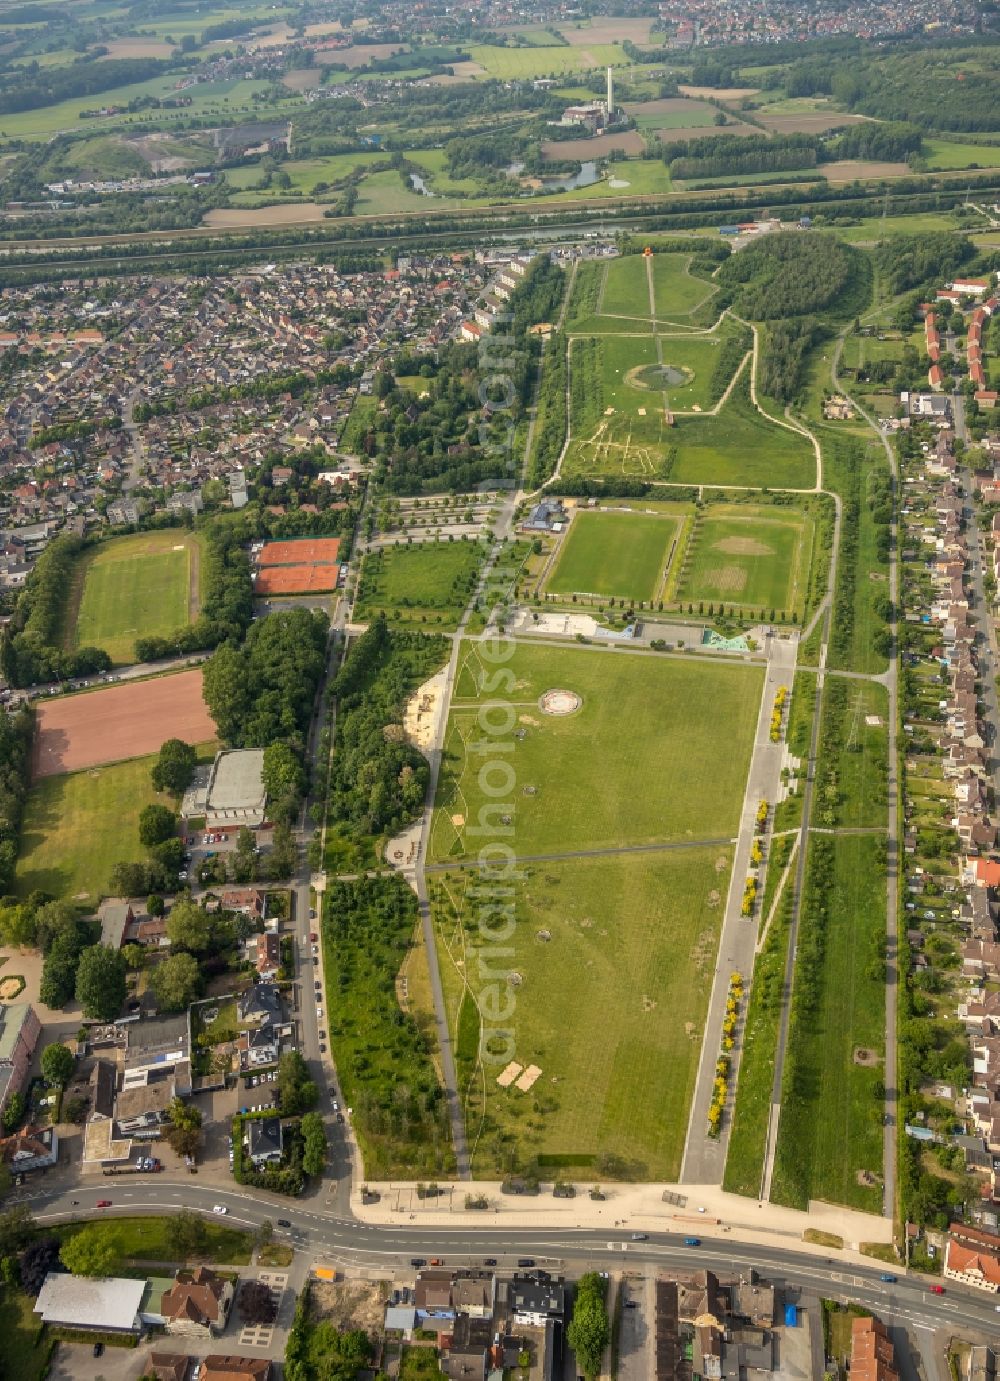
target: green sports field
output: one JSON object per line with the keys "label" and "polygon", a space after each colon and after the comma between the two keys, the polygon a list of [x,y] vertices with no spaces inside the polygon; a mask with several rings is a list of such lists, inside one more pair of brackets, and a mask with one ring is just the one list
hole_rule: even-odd
{"label": "green sports field", "polygon": [[[691,254],[666,252],[653,254],[648,261],[644,255],[628,255],[609,261],[603,268],[599,307],[601,315],[647,319],[651,316],[667,322],[688,316],[718,291],[713,284],[690,274]],[[650,277],[652,281],[652,304],[650,300]],[[632,165],[626,164],[625,176]]]}
{"label": "green sports field", "polygon": [[168,635],[188,625],[197,602],[200,555],[199,539],[193,534],[175,529],[112,539],[83,556],[74,584],[66,634],[71,646],[98,646],[106,649],[117,664],[133,661],[136,638]]}
{"label": "green sports field", "polygon": [[676,451],[669,479],[678,483],[809,489],[816,484],[816,463],[813,449],[807,438],[772,421],[754,408],[749,396],[748,369],[743,373],[726,404],[717,415],[703,418],[684,416],[678,418],[673,434]]}
{"label": "green sports field", "polygon": [[645,258],[637,254],[611,260],[605,267],[600,309],[601,314],[630,317],[648,317],[652,316]]}
{"label": "green sports field", "polygon": [[[476,899],[466,893],[469,875],[454,873],[430,878],[445,999],[456,1048],[469,1142],[475,1146],[474,1175],[493,1179],[512,1150],[522,1165],[540,1156],[545,1176],[599,1181],[602,1155],[622,1158],[635,1178],[673,1180],[678,1175],[731,863],[729,847],[685,849],[662,855],[586,859],[529,867],[516,888],[513,931],[500,954],[481,943]],[[480,1035],[487,1052],[499,1047],[489,1021],[491,996],[482,991],[499,977],[515,1043],[491,1063],[477,1061]],[[542,1071],[532,1089],[502,1088],[495,1082],[508,1060]],[[487,1023],[481,1027],[475,1003],[485,998]],[[485,1112],[490,1126],[479,1137]]]}
{"label": "green sports field", "polygon": [[686,572],[678,586],[678,596],[686,600],[717,601],[744,607],[773,609],[801,614],[804,605],[812,537],[812,522],[802,513],[793,509],[757,508],[729,505],[709,508],[698,521],[689,547]]}
{"label": "green sports field", "polygon": [[669,558],[678,535],[680,523],[677,517],[608,511],[591,512],[584,510],[576,515],[564,540],[553,570],[545,586],[546,594],[589,594],[651,602],[657,597]]}
{"label": "green sports field", "polygon": [[[466,744],[481,737],[479,700],[495,701],[499,685],[512,716],[513,751],[502,756],[514,770],[510,807],[514,832],[506,841],[522,856],[667,841],[730,838],[738,824],[761,693],[762,671],[757,666],[586,649],[517,645],[498,683],[494,667],[492,681],[474,642],[464,647],[448,729],[431,846],[434,858],[459,857],[478,845],[466,835],[466,824],[478,822],[492,784],[481,772],[481,754],[467,753]],[[538,700],[550,689],[567,690],[583,699],[577,712],[563,717],[544,714]]]}
{"label": "green sports field", "polygon": [[111,870],[117,862],[135,861],[145,855],[138,836],[138,814],[143,807],[158,800],[149,778],[154,757],[146,757],[107,767],[45,778],[31,787],[27,798],[16,877],[16,892],[22,898],[37,890],[92,907],[107,893]]}

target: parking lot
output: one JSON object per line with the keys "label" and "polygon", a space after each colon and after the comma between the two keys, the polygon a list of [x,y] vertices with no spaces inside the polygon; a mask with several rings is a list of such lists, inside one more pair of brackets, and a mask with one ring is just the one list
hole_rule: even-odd
{"label": "parking lot", "polygon": [[621,1319],[618,1381],[643,1381],[655,1374],[654,1339],[655,1301],[655,1280],[651,1277],[625,1276],[620,1283],[623,1306]]}

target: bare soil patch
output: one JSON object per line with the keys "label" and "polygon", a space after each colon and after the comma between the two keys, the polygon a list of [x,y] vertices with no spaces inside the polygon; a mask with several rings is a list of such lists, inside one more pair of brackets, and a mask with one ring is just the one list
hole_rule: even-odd
{"label": "bare soil patch", "polygon": [[313,1318],[328,1320],[339,1331],[363,1330],[371,1336],[380,1330],[384,1316],[385,1304],[389,1291],[385,1281],[346,1280],[334,1283],[313,1281],[311,1292]]}
{"label": "bare soil patch", "polygon": [[769,556],[774,554],[774,549],[766,544],[755,539],[734,536],[721,539],[713,544],[712,549],[735,555]]}
{"label": "bare soil patch", "polygon": [[747,582],[747,573],[744,568],[737,566],[724,566],[713,570],[706,571],[704,578],[712,587],[726,593],[736,594],[741,593]]}
{"label": "bare soil patch", "polygon": [[724,127],[711,125],[674,128],[663,128],[655,131],[656,135],[665,143],[669,143],[702,138],[722,134],[743,137],[762,133],[753,126],[742,122],[731,122]]}
{"label": "bare soil patch", "polygon": [[486,76],[486,69],[480,64],[471,60],[452,64],[452,68],[455,78],[466,80]]}
{"label": "bare soil patch", "polygon": [[831,111],[827,112],[806,112],[770,115],[760,112],[757,117],[767,129],[780,133],[802,133],[819,134],[832,129],[864,122],[864,117],[846,113]]}
{"label": "bare soil patch", "polygon": [[593,44],[606,44],[619,43],[629,40],[636,44],[649,44],[652,18],[623,18],[604,20],[597,20],[580,30],[570,26],[556,26],[571,47],[583,47]]}
{"label": "bare soil patch", "polygon": [[907,164],[902,162],[890,162],[845,160],[822,165],[818,170],[830,183],[847,183],[855,180],[888,179],[910,176],[910,170]]}
{"label": "bare soil patch", "polygon": [[207,212],[202,224],[210,228],[222,228],[264,225],[290,225],[320,221],[324,216],[324,207],[314,202],[303,202],[295,204],[285,204],[252,208],[220,208]]}
{"label": "bare soil patch", "polygon": [[108,49],[107,58],[112,59],[139,58],[168,58],[174,50],[174,45],[161,40],[150,38],[120,38],[107,40],[101,44]]}
{"label": "bare soil patch", "polygon": [[39,778],[118,762],[156,752],[165,740],[174,736],[195,744],[215,738],[216,728],[203,699],[201,669],[119,685],[39,703],[37,708],[33,776]]}
{"label": "bare soil patch", "polygon": [[286,88],[296,91],[300,91],[314,88],[319,85],[322,74],[317,68],[308,68],[304,69],[297,69],[287,72],[282,79],[282,83]]}
{"label": "bare soil patch", "polygon": [[544,693],[539,700],[539,707],[543,713],[552,716],[566,716],[574,713],[583,705],[581,696],[573,692],[561,689],[553,689]]}
{"label": "bare soil patch", "polygon": [[[626,113],[633,116],[654,115],[694,114],[705,112],[703,103],[684,97],[674,97],[670,98],[660,98],[636,103],[632,102],[623,105]],[[710,124],[701,128],[711,128]]]}
{"label": "bare soil patch", "polygon": [[585,160],[605,157],[614,150],[619,150],[630,156],[638,156],[644,153],[645,145],[642,135],[637,129],[620,133],[608,134],[568,141],[548,141],[542,144],[543,156],[549,160],[576,159]]}

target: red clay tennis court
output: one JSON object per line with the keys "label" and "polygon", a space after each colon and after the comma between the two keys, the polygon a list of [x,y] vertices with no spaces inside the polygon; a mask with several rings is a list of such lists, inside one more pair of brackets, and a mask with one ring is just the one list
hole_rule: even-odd
{"label": "red clay tennis court", "polygon": [[314,565],[294,565],[272,566],[258,572],[254,579],[254,594],[260,597],[275,595],[314,593],[332,591],[336,588],[339,569],[338,565],[318,564]]}
{"label": "red clay tennis court", "polygon": [[340,538],[303,538],[297,539],[272,541],[265,544],[258,558],[258,566],[265,567],[288,565],[323,565],[337,562],[340,545]]}
{"label": "red clay tennis court", "polygon": [[37,778],[99,766],[157,752],[166,739],[174,737],[196,744],[215,738],[217,730],[203,699],[201,669],[123,684],[37,702],[33,774]]}

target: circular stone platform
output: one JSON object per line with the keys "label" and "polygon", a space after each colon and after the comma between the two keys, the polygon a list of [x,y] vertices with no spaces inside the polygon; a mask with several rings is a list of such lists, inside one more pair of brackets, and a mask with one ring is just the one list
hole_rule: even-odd
{"label": "circular stone platform", "polygon": [[553,716],[565,716],[575,713],[582,705],[582,697],[575,693],[564,689],[552,689],[545,692],[539,699],[538,704],[541,711],[546,714]]}

